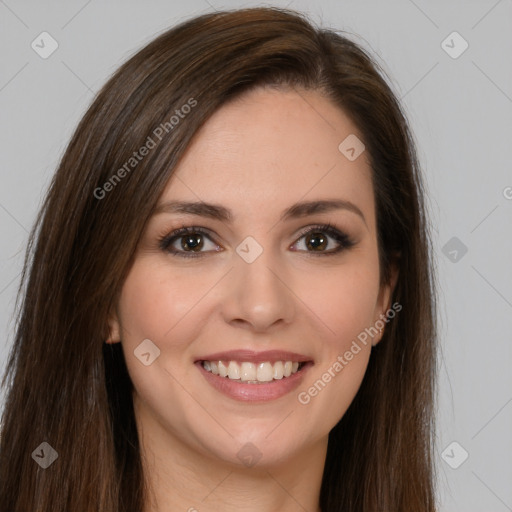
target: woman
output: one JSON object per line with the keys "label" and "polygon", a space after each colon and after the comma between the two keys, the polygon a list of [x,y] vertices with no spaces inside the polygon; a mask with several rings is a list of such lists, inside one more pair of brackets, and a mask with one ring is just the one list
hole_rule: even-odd
{"label": "woman", "polygon": [[435,508],[433,468],[433,422],[435,387],[435,304],[428,228],[413,141],[398,102],[371,58],[357,45],[333,31],[317,29],[300,14],[270,7],[205,14],[167,31],[128,60],[106,84],[81,121],[63,157],[31,237],[25,265],[23,296],[14,344],[4,380],[9,385],[1,432],[0,511],[82,511],[267,510],[432,512]]}

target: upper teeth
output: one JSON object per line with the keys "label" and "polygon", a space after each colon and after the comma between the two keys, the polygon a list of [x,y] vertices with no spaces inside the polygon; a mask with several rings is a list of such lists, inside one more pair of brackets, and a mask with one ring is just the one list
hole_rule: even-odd
{"label": "upper teeth", "polygon": [[208,371],[216,375],[246,382],[268,382],[274,379],[281,379],[297,372],[299,367],[299,363],[290,361],[278,361],[273,364],[269,362],[256,363],[246,362],[239,363],[235,361],[224,362],[222,361],[203,361],[202,365]]}

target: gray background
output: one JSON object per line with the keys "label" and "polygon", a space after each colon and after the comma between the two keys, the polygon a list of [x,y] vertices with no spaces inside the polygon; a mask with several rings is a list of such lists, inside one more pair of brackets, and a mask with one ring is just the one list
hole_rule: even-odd
{"label": "gray background", "polygon": [[[451,2],[416,0],[385,1],[329,1],[297,0],[270,4],[302,10],[324,25],[344,30],[375,55],[392,78],[392,86],[401,97],[419,145],[419,155],[426,174],[440,289],[440,390],[437,459],[441,512],[512,512],[512,278],[511,265],[512,175],[509,151],[512,140],[512,0]],[[96,92],[118,65],[160,32],[190,16],[217,9],[261,5],[255,2],[211,0],[165,1],[44,1],[0,1],[0,128],[1,168],[0,217],[1,237],[0,262],[0,368],[2,372],[13,337],[13,308],[27,236],[53,173],[72,132]],[[49,58],[43,60],[30,46],[44,30],[50,33],[60,46]],[[457,53],[463,48],[461,40],[449,35],[456,30],[470,46],[455,59],[444,50]]]}

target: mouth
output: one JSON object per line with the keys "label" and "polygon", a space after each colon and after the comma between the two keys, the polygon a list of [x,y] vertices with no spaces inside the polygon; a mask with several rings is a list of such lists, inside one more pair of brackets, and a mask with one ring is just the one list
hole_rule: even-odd
{"label": "mouth", "polygon": [[254,363],[246,361],[242,362],[231,360],[209,360],[199,361],[204,369],[214,375],[236,381],[248,384],[260,384],[288,378],[303,369],[307,362],[287,361],[277,361],[273,363],[269,361]]}
{"label": "mouth", "polygon": [[314,363],[312,359],[306,356],[282,351],[270,351],[257,353],[250,351],[233,351],[208,355],[195,361],[196,366],[209,384],[222,393],[237,400],[256,402],[276,399],[290,392],[300,385],[307,371]]}

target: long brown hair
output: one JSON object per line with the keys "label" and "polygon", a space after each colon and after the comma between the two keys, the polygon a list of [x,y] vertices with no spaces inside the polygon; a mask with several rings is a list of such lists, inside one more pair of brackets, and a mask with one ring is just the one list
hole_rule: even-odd
{"label": "long brown hair", "polygon": [[[165,32],[125,62],[100,91],[77,128],[62,159],[30,237],[20,289],[15,339],[2,383],[7,389],[0,449],[0,510],[12,512],[98,511],[105,512],[142,511],[146,496],[132,401],[133,388],[119,344],[105,345],[109,314],[114,306],[153,208],[195,132],[224,102],[254,87],[267,84],[318,90],[344,110],[362,133],[372,167],[382,281],[387,281],[392,258],[398,254],[399,277],[391,300],[403,306],[373,351],[362,385],[347,412],[330,433],[320,501],[322,512],[355,511],[431,512],[435,510],[433,448],[436,359],[435,295],[428,221],[425,214],[424,192],[413,140],[403,112],[380,67],[362,48],[336,31],[316,28],[298,12],[275,8],[252,8],[201,15]],[[45,440],[58,452],[58,459],[44,470],[30,455]],[[140,147],[151,145],[148,138],[155,144],[142,159],[130,160]]]}

